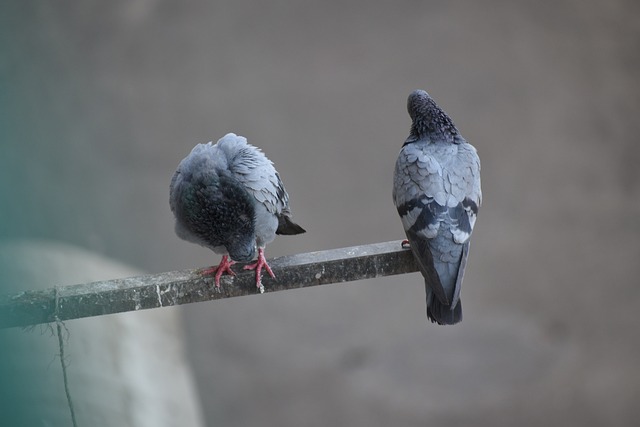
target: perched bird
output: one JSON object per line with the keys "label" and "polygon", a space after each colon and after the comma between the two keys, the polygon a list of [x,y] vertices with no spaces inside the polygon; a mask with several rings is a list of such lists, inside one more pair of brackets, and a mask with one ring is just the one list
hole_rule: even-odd
{"label": "perched bird", "polygon": [[264,256],[264,247],[274,239],[276,234],[292,235],[304,233],[304,229],[292,221],[287,193],[279,176],[272,163],[260,149],[247,143],[244,137],[229,133],[215,143],[197,144],[188,156],[182,160],[172,178],[170,186],[170,206],[176,220],[175,231],[180,238],[204,246],[223,256],[219,266],[203,271],[203,275],[215,273],[215,285],[219,288],[221,275],[225,273],[235,275],[231,267],[236,261],[247,262],[257,257],[256,263],[243,267],[256,271],[256,285],[261,292],[265,292],[261,280],[261,271],[264,267],[271,276],[275,277]]}
{"label": "perched bird", "polygon": [[393,198],[407,236],[410,247],[425,280],[426,292],[427,314],[430,321],[440,324],[456,324],[462,320],[462,307],[460,299],[460,291],[469,250],[469,241],[481,202],[480,161],[475,148],[462,137],[452,121],[424,90],[416,90],[409,95],[407,105],[412,122],[409,137],[405,140],[396,162],[394,175]]}

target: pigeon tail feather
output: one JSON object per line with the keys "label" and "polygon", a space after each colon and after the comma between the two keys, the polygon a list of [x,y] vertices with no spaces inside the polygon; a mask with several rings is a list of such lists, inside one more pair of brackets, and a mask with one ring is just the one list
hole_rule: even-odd
{"label": "pigeon tail feather", "polygon": [[441,325],[453,325],[462,321],[462,304],[460,299],[453,308],[449,305],[442,304],[438,298],[432,298],[430,303],[428,303],[427,312],[428,319],[432,322]]}
{"label": "pigeon tail feather", "polygon": [[275,234],[282,235],[294,235],[301,234],[307,232],[302,227],[292,221],[291,218],[285,215],[278,216],[278,227]]}

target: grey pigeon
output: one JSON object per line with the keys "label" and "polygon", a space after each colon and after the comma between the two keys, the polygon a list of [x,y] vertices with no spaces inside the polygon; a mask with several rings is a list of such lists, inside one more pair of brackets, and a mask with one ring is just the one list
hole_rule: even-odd
{"label": "grey pigeon", "polygon": [[442,324],[456,324],[462,320],[462,307],[460,299],[460,291],[469,250],[469,241],[481,202],[480,161],[475,148],[462,137],[449,117],[424,90],[416,90],[408,96],[407,108],[412,121],[409,137],[405,140],[396,163],[394,177],[393,198],[414,256],[425,279],[428,320]]}
{"label": "grey pigeon", "polygon": [[264,247],[274,239],[276,234],[292,235],[304,233],[304,229],[292,221],[287,194],[280,178],[271,161],[257,147],[250,145],[244,137],[229,133],[215,143],[197,144],[188,156],[182,160],[172,178],[170,186],[170,206],[176,220],[175,231],[180,238],[204,246],[223,256],[219,265],[202,272],[208,274],[215,273],[215,285],[219,288],[221,274],[234,274],[230,267],[237,261],[246,262],[258,257],[256,263],[243,267],[256,270],[256,285],[261,292],[265,292],[261,280],[261,271],[264,267],[271,276],[275,277],[264,256]]}

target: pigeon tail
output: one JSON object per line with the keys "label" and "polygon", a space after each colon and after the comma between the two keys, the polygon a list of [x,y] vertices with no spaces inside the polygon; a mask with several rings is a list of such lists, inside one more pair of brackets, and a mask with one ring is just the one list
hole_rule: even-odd
{"label": "pigeon tail", "polygon": [[301,234],[307,232],[302,227],[292,221],[291,222],[291,218],[285,215],[280,215],[278,218],[278,227],[275,234],[282,235],[294,235]]}
{"label": "pigeon tail", "polygon": [[461,300],[458,300],[457,304],[453,308],[449,305],[442,304],[437,297],[433,297],[427,306],[427,317],[432,322],[441,325],[453,325],[462,321],[462,307]]}

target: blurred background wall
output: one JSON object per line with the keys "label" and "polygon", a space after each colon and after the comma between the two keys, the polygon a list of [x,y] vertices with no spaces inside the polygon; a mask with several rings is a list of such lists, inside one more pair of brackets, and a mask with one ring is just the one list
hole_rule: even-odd
{"label": "blurred background wall", "polygon": [[390,197],[393,164],[411,123],[405,109],[406,96],[415,88],[427,89],[481,155],[484,201],[475,232],[463,292],[465,321],[452,329],[426,324],[423,282],[418,274],[183,307],[185,337],[208,425],[437,425],[631,425],[640,415],[639,263],[640,151],[637,145],[640,128],[640,5],[632,0],[541,1],[253,2],[236,0],[188,4],[150,0],[99,2],[10,2],[0,4],[0,236],[5,240],[36,238],[72,244],[150,272],[206,266],[219,262],[214,253],[177,239],[168,205],[168,185],[175,167],[196,143],[215,140],[232,130],[262,148],[275,163],[288,190],[295,219],[309,231],[304,236],[280,237],[266,250],[272,256],[399,239],[404,235]]}

